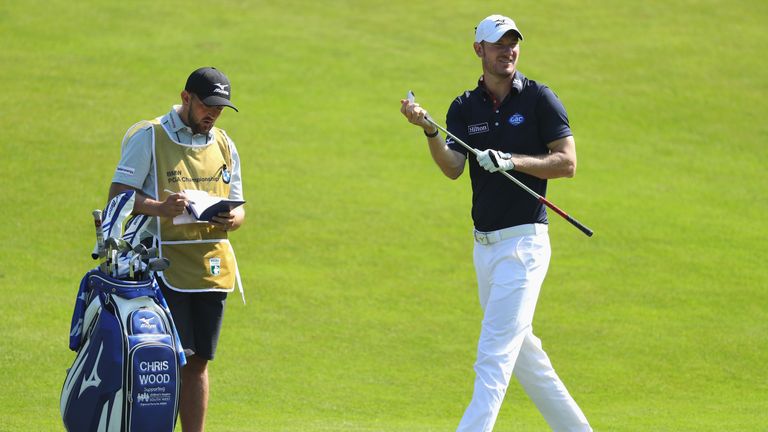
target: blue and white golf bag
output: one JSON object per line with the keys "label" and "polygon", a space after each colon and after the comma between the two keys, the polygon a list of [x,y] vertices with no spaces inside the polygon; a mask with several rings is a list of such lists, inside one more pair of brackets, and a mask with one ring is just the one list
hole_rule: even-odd
{"label": "blue and white golf bag", "polygon": [[168,307],[154,278],[138,281],[129,281],[112,278],[98,270],[92,270],[85,275],[80,286],[71,325],[70,348],[78,353],[69,371],[61,393],[61,414],[67,430],[81,432],[173,432],[177,415],[181,367],[186,361]]}
{"label": "blue and white golf bag", "polygon": [[[108,257],[99,267],[86,273],[80,283],[70,327],[69,348],[77,353],[63,385],[60,402],[61,415],[66,429],[71,432],[170,432],[174,430],[178,409],[180,369],[187,362],[168,307],[151,270],[150,261],[144,262],[139,251],[148,252],[142,246],[134,250],[140,242],[149,218],[138,214],[123,225],[133,209],[134,195],[132,191],[115,196],[107,207],[105,224],[97,224],[98,241],[92,257]],[[108,253],[103,253],[102,234],[107,234]]]}

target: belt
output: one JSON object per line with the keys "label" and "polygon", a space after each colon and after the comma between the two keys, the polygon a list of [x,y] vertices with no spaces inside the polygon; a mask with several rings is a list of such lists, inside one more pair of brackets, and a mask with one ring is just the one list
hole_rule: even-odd
{"label": "belt", "polygon": [[474,238],[477,243],[485,245],[489,245],[509,238],[544,233],[548,232],[548,225],[544,224],[524,224],[489,232],[485,232],[474,230]]}

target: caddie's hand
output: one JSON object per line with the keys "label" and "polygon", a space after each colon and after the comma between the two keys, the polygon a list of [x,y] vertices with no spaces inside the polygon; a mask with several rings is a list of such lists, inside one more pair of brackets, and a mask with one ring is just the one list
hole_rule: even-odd
{"label": "caddie's hand", "polygon": [[235,215],[229,212],[222,212],[211,218],[211,224],[215,226],[219,229],[223,231],[231,231],[236,229],[235,222]]}
{"label": "caddie's hand", "polygon": [[505,171],[513,170],[515,166],[512,160],[512,156],[510,154],[491,149],[487,149],[477,154],[477,160],[480,166],[490,172]]}
{"label": "caddie's hand", "polygon": [[175,193],[168,196],[162,203],[160,207],[161,216],[168,217],[174,217],[182,214],[188,202],[188,198],[182,193]]}
{"label": "caddie's hand", "polygon": [[401,112],[408,120],[412,124],[422,127],[426,134],[432,135],[438,129],[425,119],[429,114],[419,104],[407,99],[401,99]]}

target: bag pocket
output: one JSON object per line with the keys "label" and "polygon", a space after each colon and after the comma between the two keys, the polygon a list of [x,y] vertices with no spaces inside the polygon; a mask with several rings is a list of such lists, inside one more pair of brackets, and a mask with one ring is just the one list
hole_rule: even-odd
{"label": "bag pocket", "polygon": [[179,379],[179,371],[172,337],[167,334],[143,334],[128,336],[131,348],[129,354],[127,382],[129,386],[127,402],[127,431],[144,432],[173,432],[178,411]]}

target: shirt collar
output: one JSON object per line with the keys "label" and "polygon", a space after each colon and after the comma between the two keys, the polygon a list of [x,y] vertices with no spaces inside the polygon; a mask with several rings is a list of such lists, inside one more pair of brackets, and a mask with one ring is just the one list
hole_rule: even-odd
{"label": "shirt collar", "polygon": [[[511,83],[511,91],[507,97],[507,100],[510,96],[519,94],[522,92],[525,78],[523,74],[516,70]],[[495,101],[495,97],[489,92],[484,82],[484,77],[482,74],[478,81],[478,88],[482,90],[494,103],[494,105],[499,105],[504,102]]]}
{"label": "shirt collar", "polygon": [[194,137],[204,137],[207,142],[211,137],[210,132],[204,135],[202,134],[196,134],[192,135],[192,131],[190,127],[185,124],[182,120],[179,115],[182,105],[173,105],[168,115],[168,120],[167,125],[168,129],[172,132],[177,132],[182,131],[187,133]]}

